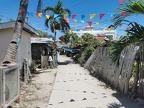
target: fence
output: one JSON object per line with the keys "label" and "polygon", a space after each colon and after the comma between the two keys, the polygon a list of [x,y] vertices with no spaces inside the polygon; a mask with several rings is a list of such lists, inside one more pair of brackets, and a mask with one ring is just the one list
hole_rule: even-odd
{"label": "fence", "polygon": [[[120,62],[119,66],[113,63],[112,62],[109,56],[109,52],[107,47],[98,47],[88,60],[85,65],[84,67],[88,69],[92,75],[93,74],[94,76],[98,76],[106,82],[113,86],[115,89],[125,94],[127,94],[136,90],[136,87],[138,87],[139,95],[142,97],[144,97],[144,89],[143,85],[144,71],[143,67],[144,65],[144,50],[143,51],[142,48],[144,49],[144,46],[143,44],[140,48],[141,50],[140,56],[140,60],[136,60],[136,55],[139,50],[139,47],[131,45],[123,50],[120,57]],[[134,75],[132,75],[132,71],[134,63],[135,60],[136,68],[136,74]],[[133,82],[132,85],[130,85],[131,80]],[[132,86],[130,91],[130,87],[131,86]]]}

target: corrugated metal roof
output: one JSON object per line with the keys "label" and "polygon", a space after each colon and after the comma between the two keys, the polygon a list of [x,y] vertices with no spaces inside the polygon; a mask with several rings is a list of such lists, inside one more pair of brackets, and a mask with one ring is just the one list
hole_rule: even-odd
{"label": "corrugated metal roof", "polygon": [[31,38],[31,43],[53,43],[53,40],[52,39],[44,38]]}
{"label": "corrugated metal roof", "polygon": [[[37,30],[36,31],[33,27],[26,23],[24,23],[24,28],[22,29],[31,34],[35,34],[38,35]],[[0,23],[0,29],[4,29],[11,28],[15,26],[15,22],[6,22],[4,23]]]}

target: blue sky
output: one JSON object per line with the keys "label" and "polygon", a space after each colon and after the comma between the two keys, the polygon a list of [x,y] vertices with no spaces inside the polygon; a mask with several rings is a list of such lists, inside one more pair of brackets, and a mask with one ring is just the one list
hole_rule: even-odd
{"label": "blue sky", "polygon": [[[95,28],[93,29],[100,29],[104,27],[107,28],[111,23],[112,25],[111,18],[112,20],[111,14],[116,12],[116,8],[120,7],[119,0],[60,0],[63,1],[64,7],[70,9],[72,13],[72,14],[76,14],[75,20],[78,20],[75,23],[71,17],[68,18],[70,22],[69,21],[72,30],[76,30],[83,29],[87,26],[88,26],[87,21],[90,21],[94,24],[91,25]],[[2,18],[2,21],[0,22],[5,22],[9,21],[10,18],[15,19],[17,18],[17,14],[19,9],[19,1],[21,0],[1,0],[0,5],[0,18]],[[35,15],[38,2],[38,0],[29,0],[28,12],[32,12],[33,14],[33,18],[31,15],[28,19],[28,23],[33,27],[38,30],[41,30],[45,32],[48,32],[48,34],[52,34],[49,29],[44,26],[44,23],[45,17],[39,18]],[[43,8],[47,6],[54,6],[56,5],[58,0],[42,0],[43,2],[42,8],[43,6]],[[143,25],[142,21],[142,17],[140,15],[138,16],[134,16],[130,18],[129,19],[129,20],[138,22],[142,24]],[[123,25],[121,26],[123,27],[119,27],[118,26],[117,31],[119,35],[120,36],[126,33],[123,31],[126,30],[127,26]],[[85,17],[83,20],[86,22],[84,23],[80,22],[82,19],[81,20],[81,15],[85,15]],[[96,14],[96,16],[91,20],[90,19],[90,14]],[[57,39],[62,35],[61,31],[60,33],[59,31],[57,34]],[[105,14],[105,15],[101,20],[99,17],[100,14]],[[95,22],[99,22],[99,25],[96,25]]]}

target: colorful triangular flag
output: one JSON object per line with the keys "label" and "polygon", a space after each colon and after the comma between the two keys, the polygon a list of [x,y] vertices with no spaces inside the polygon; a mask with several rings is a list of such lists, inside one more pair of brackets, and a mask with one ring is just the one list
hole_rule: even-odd
{"label": "colorful triangular flag", "polygon": [[74,19],[74,22],[76,22],[78,21]]}
{"label": "colorful triangular flag", "polygon": [[99,22],[96,22],[96,25],[99,25]]}
{"label": "colorful triangular flag", "polygon": [[63,16],[65,20],[67,16],[67,15],[68,14],[64,14]]}
{"label": "colorful triangular flag", "polygon": [[54,18],[58,17],[60,15],[58,14],[54,14]]}
{"label": "colorful triangular flag", "polygon": [[123,0],[118,1],[120,2],[121,5],[124,1],[125,0]]}
{"label": "colorful triangular flag", "polygon": [[106,14],[100,14],[100,20],[104,15]]}
{"label": "colorful triangular flag", "polygon": [[46,18],[49,19],[50,17],[50,15],[46,15]]}
{"label": "colorful triangular flag", "polygon": [[90,19],[95,18],[93,17],[97,14],[90,14]]}
{"label": "colorful triangular flag", "polygon": [[92,26],[92,22],[89,22],[88,20],[88,25],[91,27]]}
{"label": "colorful triangular flag", "polygon": [[35,14],[39,17],[37,18],[41,18],[42,14],[43,13],[37,13]]}
{"label": "colorful triangular flag", "polygon": [[82,21],[85,17],[85,15],[81,15],[81,16]]}
{"label": "colorful triangular flag", "polygon": [[128,13],[126,12],[122,12],[121,15],[124,16]]}
{"label": "colorful triangular flag", "polygon": [[37,8],[37,11],[35,12],[40,13],[42,12],[42,0],[39,0]]}
{"label": "colorful triangular flag", "polygon": [[78,15],[74,14],[72,15],[72,19],[73,19]]}
{"label": "colorful triangular flag", "polygon": [[84,21],[82,20],[79,22],[84,23]]}
{"label": "colorful triangular flag", "polygon": [[123,26],[121,25],[123,24],[119,24],[119,27]]}

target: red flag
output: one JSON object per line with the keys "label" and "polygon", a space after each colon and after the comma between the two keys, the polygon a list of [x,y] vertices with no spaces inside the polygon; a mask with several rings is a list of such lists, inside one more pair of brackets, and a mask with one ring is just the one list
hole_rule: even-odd
{"label": "red flag", "polygon": [[122,4],[124,1],[125,0],[120,0],[120,4]]}
{"label": "red flag", "polygon": [[123,24],[119,24],[119,27],[123,26],[121,25]]}
{"label": "red flag", "polygon": [[76,14],[73,14],[72,17],[73,20],[76,16]]}
{"label": "red flag", "polygon": [[106,14],[100,14],[100,20],[104,15]]}
{"label": "red flag", "polygon": [[88,24],[91,28],[92,25],[92,22],[88,22]]}
{"label": "red flag", "polygon": [[122,12],[121,15],[124,16],[128,13],[126,12]]}

